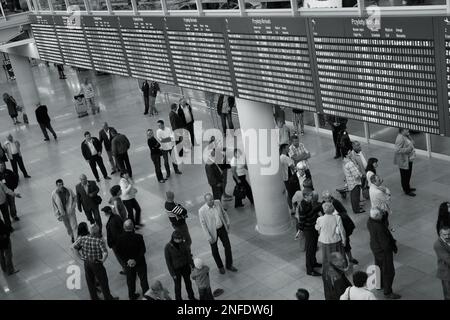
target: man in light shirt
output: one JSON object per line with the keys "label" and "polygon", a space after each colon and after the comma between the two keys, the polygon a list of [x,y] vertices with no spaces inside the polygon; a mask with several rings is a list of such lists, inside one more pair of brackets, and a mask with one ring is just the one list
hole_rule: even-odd
{"label": "man in light shirt", "polygon": [[223,245],[225,250],[226,268],[232,272],[236,272],[238,271],[233,265],[231,246],[228,235],[230,225],[229,218],[222,206],[220,200],[214,200],[213,195],[209,193],[204,196],[205,203],[199,210],[199,219],[203,230],[211,247],[213,257],[221,274],[225,274],[224,266],[218,250],[218,239],[220,239]]}
{"label": "man in light shirt", "polygon": [[166,170],[166,179],[170,178],[170,174],[169,155],[172,159],[172,165],[176,174],[181,174],[175,161],[172,155],[172,151],[174,147],[174,140],[175,140],[173,132],[170,128],[166,127],[163,120],[159,120],[157,121],[159,129],[156,132],[156,137],[161,146],[164,161],[164,165]]}
{"label": "man in light shirt", "polygon": [[340,297],[340,300],[377,300],[374,294],[366,288],[366,285],[368,277],[367,273],[360,271],[356,271],[353,275],[353,280],[354,286],[348,287],[345,291]]}
{"label": "man in light shirt", "polygon": [[385,213],[386,221],[388,216],[391,212],[390,203],[391,205],[391,194],[390,190],[386,187],[381,185],[383,182],[382,178],[377,175],[372,175],[370,179],[371,185],[369,191],[371,204],[371,208],[377,208]]}
{"label": "man in light shirt", "polygon": [[20,148],[20,144],[18,140],[15,140],[11,134],[8,134],[7,139],[7,140],[4,144],[4,148],[7,156],[9,159],[11,163],[12,168],[15,174],[18,176],[18,167],[19,167],[23,174],[25,178],[31,178],[28,174],[26,169],[25,169],[24,165]]}

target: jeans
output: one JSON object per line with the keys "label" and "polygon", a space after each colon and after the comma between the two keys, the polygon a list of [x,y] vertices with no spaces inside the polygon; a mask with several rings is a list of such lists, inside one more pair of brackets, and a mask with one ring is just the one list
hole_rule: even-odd
{"label": "jeans", "polygon": [[224,134],[226,134],[227,126],[227,120],[228,122],[228,129],[234,129],[234,126],[232,120],[232,116],[231,112],[229,113],[225,113],[227,114],[221,113],[220,115],[222,126]]}
{"label": "jeans", "polygon": [[156,115],[158,112],[155,106],[156,99],[156,95],[155,97],[151,96],[149,97],[150,113],[151,114]]}
{"label": "jeans", "polygon": [[310,273],[314,271],[314,267],[317,263],[316,255],[318,240],[318,234],[317,230],[313,229],[309,230],[304,230],[306,253],[305,251],[306,261],[306,267],[307,273]]}
{"label": "jeans", "polygon": [[145,108],[144,110],[144,114],[148,114],[149,108],[149,96],[144,94],[143,96],[144,100],[144,104]]}
{"label": "jeans", "polygon": [[45,139],[48,140],[49,138],[47,131],[47,129],[51,132],[54,138],[57,139],[57,136],[55,132],[52,127],[50,122],[46,123],[39,123],[39,125],[43,133]]}
{"label": "jeans", "polygon": [[228,233],[225,228],[225,226],[220,227],[222,228],[217,229],[217,238],[216,242],[212,243],[210,243],[212,254],[217,266],[219,269],[223,268],[223,263],[219,253],[218,244],[218,240],[220,239],[222,243],[225,250],[225,254],[226,266],[227,268],[231,268],[233,265],[233,263],[231,245],[229,240]]}
{"label": "jeans", "polygon": [[14,154],[12,155],[11,164],[12,168],[15,174],[18,175],[18,167],[19,167],[25,177],[29,175],[28,174],[24,166],[23,160],[21,156],[18,154]]}
{"label": "jeans", "polygon": [[216,186],[211,186],[212,190],[212,192],[214,200],[218,200],[220,201],[222,200],[222,196],[224,192],[224,188],[223,185],[220,185]]}
{"label": "jeans", "polygon": [[[170,176],[170,171],[169,158],[169,154],[170,156],[172,155],[172,151],[173,149],[169,150],[163,150],[162,152],[166,173],[167,176]],[[174,162],[172,162],[172,166],[173,166],[175,172],[179,172],[178,167],[178,165]]]}
{"label": "jeans", "polygon": [[76,237],[77,239],[77,230],[78,226],[76,217],[75,213],[71,213],[73,214],[66,214],[62,216],[61,215],[62,221],[66,229],[69,236],[75,239]]}
{"label": "jeans", "polygon": [[358,213],[360,210],[360,201],[361,187],[360,185],[356,185],[350,192],[351,202],[352,209],[354,213]]}
{"label": "jeans", "polygon": [[0,210],[3,217],[3,220],[5,224],[6,225],[10,227],[11,227],[11,222],[8,203],[9,202],[5,201],[6,202],[0,205]]}
{"label": "jeans", "polygon": [[[15,196],[12,196],[7,194],[6,197],[7,197],[7,201],[9,209],[9,211],[11,218],[13,218],[17,217],[17,214],[15,202]],[[13,189],[12,191],[14,191]]]}
{"label": "jeans", "polygon": [[158,181],[160,181],[164,179],[163,176],[161,169],[161,154],[151,154],[151,158],[153,162],[155,170],[155,173]]}
{"label": "jeans", "polygon": [[211,288],[209,286],[206,288],[200,288],[198,289],[199,293],[199,299],[202,300],[214,300],[214,297]]}
{"label": "jeans", "polygon": [[105,300],[112,300],[113,298],[110,291],[107,274],[106,270],[102,263],[96,262],[92,262],[84,261],[84,265],[86,280],[91,298],[91,300],[99,300],[97,293],[96,284],[96,280],[98,281]]}
{"label": "jeans", "polygon": [[149,290],[149,286],[147,276],[147,267],[145,259],[142,259],[142,261],[137,262],[134,268],[126,266],[125,270],[127,279],[127,282],[129,298],[131,301],[136,291],[136,277],[138,276],[140,280],[140,284],[142,289],[142,293],[145,294]]}
{"label": "jeans", "polygon": [[[134,225],[139,225],[141,220],[141,209],[139,205],[139,204],[135,198],[134,198],[127,200],[123,200],[123,204],[124,204],[128,212],[128,219],[130,219],[133,221]],[[133,208],[135,212],[134,216],[133,214]]]}
{"label": "jeans", "polygon": [[102,233],[102,223],[100,214],[98,206],[96,208],[92,208],[88,210],[85,211],[85,215],[86,215],[88,221],[92,224],[96,223],[98,226],[100,230],[100,233]]}
{"label": "jeans", "polygon": [[402,188],[405,193],[411,193],[410,182],[412,171],[413,162],[409,162],[409,168],[407,169],[398,169],[400,170],[401,182]]}
{"label": "jeans", "polygon": [[182,300],[181,291],[181,281],[183,277],[185,284],[189,299],[194,299],[195,297],[192,287],[192,283],[190,277],[191,270],[189,265],[187,265],[183,267],[178,269],[175,269],[175,277],[174,281],[175,285],[175,296],[176,300]]}
{"label": "jeans", "polygon": [[9,240],[6,248],[0,248],[0,263],[2,271],[6,272],[8,274],[14,273],[14,269],[12,260],[12,256],[11,241]]}
{"label": "jeans", "polygon": [[129,176],[132,177],[132,171],[128,155],[128,153],[126,152],[121,154],[116,155],[116,164],[118,169],[122,172],[126,171],[127,173],[128,171]]}
{"label": "jeans", "polygon": [[108,175],[102,159],[102,157],[97,154],[98,155],[92,156],[89,160],[89,164],[94,175],[97,181],[98,179],[99,181],[99,177],[97,169],[97,164],[100,169],[104,178],[106,178]]}
{"label": "jeans", "polygon": [[388,295],[392,293],[392,284],[394,279],[395,273],[395,269],[393,259],[393,251],[386,251],[384,252],[374,253],[375,263],[380,269],[381,273],[381,281],[384,291],[384,295]]}

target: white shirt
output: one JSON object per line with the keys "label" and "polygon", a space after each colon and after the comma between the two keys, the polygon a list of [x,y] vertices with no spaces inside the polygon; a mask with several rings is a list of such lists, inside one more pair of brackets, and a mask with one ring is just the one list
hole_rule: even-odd
{"label": "white shirt", "polygon": [[319,236],[318,241],[323,244],[339,243],[341,240],[344,244],[346,235],[342,223],[340,216],[332,214],[326,214],[317,218],[315,228],[319,232]]}
{"label": "white shirt", "polygon": [[109,140],[111,141],[111,136],[109,128],[108,130],[105,130],[105,132]]}
{"label": "white shirt", "polygon": [[360,288],[353,286],[347,288],[344,293],[340,296],[340,300],[377,300],[375,296],[372,292],[365,288]]}
{"label": "white shirt", "polygon": [[10,153],[13,155],[18,153],[18,150],[15,142],[10,142],[9,140],[5,143],[5,147],[9,148]]}
{"label": "white shirt", "polygon": [[371,171],[367,171],[366,175],[367,185],[370,189],[371,184],[372,184],[370,180],[370,179],[374,174],[375,173]]}
{"label": "white shirt", "polygon": [[[158,129],[156,132],[156,137],[161,145],[162,150],[169,151],[167,150],[172,150],[172,149],[174,146],[174,137],[173,133],[171,129],[167,127],[165,127],[164,130]],[[166,138],[171,138],[171,141],[169,142],[162,142],[161,140]]]}
{"label": "white shirt", "polygon": [[235,167],[236,169],[236,173],[239,177],[242,176],[246,175],[247,171],[245,167],[245,158],[241,156],[237,158],[235,157],[233,157],[230,162],[231,167]]}
{"label": "white shirt", "polygon": [[87,146],[88,145],[92,155],[96,155],[98,153],[94,146],[92,142],[92,139],[90,142],[86,141],[87,142]]}

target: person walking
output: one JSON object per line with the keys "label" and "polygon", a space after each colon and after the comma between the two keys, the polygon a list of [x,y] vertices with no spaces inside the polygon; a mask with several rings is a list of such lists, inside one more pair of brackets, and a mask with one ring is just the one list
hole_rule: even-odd
{"label": "person walking", "polygon": [[440,279],[442,284],[444,300],[450,300],[450,225],[440,225],[438,233],[439,238],[435,242],[433,247],[437,257],[437,266],[438,266],[436,275],[438,279]]}
{"label": "person walking", "polygon": [[351,157],[351,150],[348,151],[344,158],[343,163],[343,169],[347,185],[348,190],[350,190],[351,202],[353,213],[358,214],[366,211],[360,207],[361,185],[361,180],[362,174],[355,163]]}
{"label": "person walking", "polygon": [[113,210],[115,214],[121,217],[122,221],[124,221],[128,219],[128,212],[121,198],[121,189],[120,185],[114,185],[114,186],[110,188],[110,193],[112,197],[109,201],[109,205],[110,203],[113,207]]}
{"label": "person walking", "polygon": [[99,282],[102,293],[105,300],[118,300],[118,297],[113,297],[110,291],[107,273],[104,264],[108,256],[107,248],[103,239],[94,235],[95,234],[100,232],[98,224],[91,227],[91,234],[79,237],[72,246],[72,249],[79,259],[83,261],[87,285],[90,293],[91,300],[100,300],[97,293],[96,280]]}
{"label": "person walking", "polygon": [[158,82],[154,81],[151,81],[149,91],[149,100],[150,112],[150,116],[154,116],[158,115],[158,112],[156,108],[156,99],[158,92],[160,92],[161,91]]}
{"label": "person walking", "polygon": [[62,179],[58,179],[56,182],[56,189],[52,192],[51,199],[53,210],[56,217],[58,221],[62,221],[66,229],[68,234],[71,238],[73,244],[77,236],[77,227],[78,225],[75,212],[76,202],[77,201],[75,193],[70,189],[65,187]]}
{"label": "person walking", "polygon": [[24,166],[23,160],[20,147],[20,143],[17,139],[16,141],[11,134],[8,134],[6,142],[4,144],[4,149],[6,152],[8,159],[10,160],[13,171],[18,175],[18,167],[19,167],[23,174],[25,178],[30,178],[32,177],[28,175],[27,171]]}
{"label": "person walking", "polygon": [[[222,93],[218,98],[217,107],[217,112],[220,117],[222,125],[224,136],[226,136],[227,128],[233,130],[234,130],[234,125],[232,119],[232,110],[234,106],[235,108],[235,98],[229,95],[225,101],[225,97]],[[227,121],[228,123],[228,128],[227,125]]]}
{"label": "person walking", "polygon": [[192,242],[186,220],[188,216],[187,210],[180,204],[174,201],[175,194],[170,190],[166,192],[166,201],[164,205],[167,214],[174,230],[179,232],[183,237],[187,246],[190,248],[192,243]]}
{"label": "person walking", "polygon": [[304,135],[304,110],[295,108],[293,110],[292,108],[293,116],[294,131],[297,135],[298,134]]}
{"label": "person walking", "polygon": [[21,198],[21,195],[18,193],[16,193],[11,190],[1,181],[0,182],[0,209],[5,225],[8,226],[13,232],[13,228],[11,226],[10,212],[9,211],[8,197],[14,197]]}
{"label": "person walking", "polygon": [[143,236],[134,232],[135,229],[132,220],[126,220],[123,225],[124,232],[117,238],[117,252],[121,259],[126,264],[125,269],[127,278],[128,294],[130,300],[135,300],[140,296],[136,291],[136,277],[139,276],[141,288],[143,294],[149,290],[149,286],[147,276],[147,266],[145,258],[146,248]]}
{"label": "person walking", "polygon": [[14,125],[22,123],[17,119],[18,115],[18,107],[17,103],[14,98],[7,93],[4,93],[3,95],[3,99],[7,107],[9,116],[12,118]]}
{"label": "person walking", "polygon": [[397,136],[395,142],[395,147],[394,164],[398,166],[400,171],[401,181],[402,188],[405,194],[412,197],[417,195],[413,192],[417,190],[415,188],[411,188],[410,184],[411,174],[412,176],[413,161],[415,160],[416,154],[414,146],[414,142],[410,135],[409,130],[405,128],[400,128]]}
{"label": "person walking", "polygon": [[129,160],[128,151],[130,147],[130,142],[127,137],[123,134],[118,133],[114,128],[109,128],[112,135],[111,147],[111,151],[116,161],[116,165],[120,172],[127,172],[132,178],[132,170],[131,165]]}
{"label": "person walking", "polygon": [[175,139],[173,131],[170,128],[166,127],[163,120],[158,120],[157,122],[159,127],[156,133],[156,137],[159,143],[161,144],[162,154],[164,160],[164,164],[166,172],[166,181],[170,176],[170,172],[169,157],[171,157],[172,163],[173,168],[176,174],[181,174],[181,172],[178,168],[176,161],[176,156],[172,152],[174,148],[174,143]]}
{"label": "person walking", "polygon": [[398,252],[396,242],[387,226],[383,221],[383,212],[377,208],[372,208],[370,211],[370,216],[367,223],[367,228],[370,235],[370,247],[375,259],[375,264],[380,268],[381,274],[381,280],[385,298],[388,299],[401,299],[400,295],[393,292],[392,287],[395,274],[395,270],[393,258],[393,254]]}
{"label": "person walking", "polygon": [[[147,80],[143,80],[145,81],[142,83],[141,90],[143,94],[144,102],[144,115],[147,115],[149,110],[149,102],[150,86]],[[152,116],[152,115],[153,114],[149,115]]]}
{"label": "person walking", "polygon": [[121,190],[121,198],[126,208],[128,213],[128,218],[137,226],[135,227],[140,227],[145,226],[141,222],[141,208],[139,204],[136,199],[137,190],[134,186],[134,181],[125,170],[121,175],[120,183],[119,183]]}
{"label": "person walking", "polygon": [[[19,180],[19,176],[14,172],[6,168],[6,164],[4,162],[0,162],[0,181],[4,183],[7,188],[14,192],[18,185]],[[11,194],[6,194],[9,212],[11,217],[14,221],[19,221],[20,219],[17,215],[17,213],[15,201],[15,196],[9,195]]]}
{"label": "person walking", "polygon": [[95,92],[94,88],[92,84],[87,77],[84,81],[85,82],[80,85],[81,89],[79,93],[80,94],[84,94],[86,101],[88,105],[91,109],[93,114],[94,114],[95,116],[96,112],[100,112],[100,108],[96,105],[95,96]]}
{"label": "person walking", "polygon": [[102,146],[99,140],[95,137],[91,137],[90,132],[86,131],[84,134],[85,140],[81,144],[81,151],[84,158],[91,168],[92,171],[97,182],[101,182],[100,181],[97,169],[97,164],[100,169],[102,173],[105,180],[109,180],[111,179],[107,174],[106,168],[105,168],[101,154],[102,150]]}
{"label": "person walking", "polygon": [[[191,145],[192,146],[196,145],[194,131],[194,118],[192,110],[192,108],[188,102],[187,102],[186,98],[182,97],[181,99],[180,97],[179,103],[178,114],[181,120],[181,124],[182,124],[184,129],[186,129],[189,133],[190,137]],[[183,138],[187,140],[187,136]]]}
{"label": "person walking", "polygon": [[209,274],[209,267],[203,263],[203,261],[199,258],[194,258],[194,267],[192,272],[191,277],[196,283],[199,293],[199,300],[214,300],[214,297],[211,288]]}
{"label": "person walking", "polygon": [[102,129],[99,132],[99,140],[100,144],[103,144],[109,160],[111,168],[111,175],[112,175],[117,172],[117,166],[114,158],[112,154],[112,145],[111,147],[112,138],[111,129],[112,129],[116,130],[114,128],[109,126],[107,122],[105,122]]}
{"label": "person walking", "polygon": [[36,105],[35,115],[38,123],[44,136],[44,141],[49,141],[49,137],[47,131],[48,130],[51,132],[55,140],[57,140],[57,136],[54,130],[51,125],[51,121],[49,116],[48,114],[48,110],[46,105],[41,105],[39,101]]}
{"label": "person walking", "polygon": [[122,271],[119,272],[123,275],[127,274],[125,273],[126,263],[121,258],[118,252],[117,247],[119,237],[123,234],[124,231],[123,226],[123,222],[122,218],[118,215],[114,213],[110,206],[104,206],[101,210],[104,214],[107,220],[106,227],[106,233],[107,231],[106,238],[108,247],[112,250],[117,260],[122,268]]}
{"label": "person walking", "polygon": [[10,236],[11,232],[11,228],[6,225],[0,218],[0,264],[2,271],[8,275],[12,275],[20,271],[20,270],[15,269],[13,264],[12,257],[13,257],[12,252],[12,246]]}
{"label": "person walking", "polygon": [[329,267],[324,270],[324,274],[322,278],[324,286],[324,292],[325,300],[339,300],[342,295],[349,286],[351,286],[351,282],[346,278],[345,271],[347,266],[345,258],[340,252],[334,252],[331,254]]}
{"label": "person walking", "polygon": [[331,126],[332,132],[333,141],[335,146],[335,155],[334,159],[342,158],[340,157],[342,156],[346,156],[341,154],[341,148],[339,140],[342,131],[346,130],[346,125],[348,121],[349,120],[345,118],[332,115],[328,115],[327,114],[326,119],[329,125]]}
{"label": "person walking", "polygon": [[184,241],[183,236],[178,231],[174,231],[171,236],[171,240],[165,247],[165,260],[170,274],[174,281],[175,289],[175,296],[176,300],[182,300],[181,289],[181,282],[183,278],[185,285],[189,300],[196,300],[192,287],[192,283],[190,278],[191,270],[191,266],[193,266],[191,251]]}
{"label": "person walking", "polygon": [[212,194],[209,193],[204,196],[205,203],[199,210],[199,220],[204,233],[210,245],[213,257],[221,274],[225,274],[225,269],[219,253],[218,245],[218,241],[220,238],[225,250],[226,269],[233,272],[239,271],[233,265],[232,250],[228,235],[230,224],[229,218],[226,212],[223,208],[220,200],[215,200]]}
{"label": "person walking", "polygon": [[224,182],[223,171],[215,161],[215,157],[216,149],[212,149],[205,165],[205,170],[208,183],[210,185],[214,199],[221,201],[224,194]]}
{"label": "person walking", "polygon": [[377,300],[374,294],[369,290],[366,287],[368,276],[366,272],[362,271],[356,271],[353,275],[353,281],[354,285],[347,288],[344,293],[340,296],[340,300]]}
{"label": "person walking", "polygon": [[98,194],[100,190],[95,181],[88,181],[85,174],[80,174],[80,182],[76,186],[77,206],[79,212],[82,212],[82,208],[84,211],[87,219],[92,225],[97,224],[99,228],[101,235],[102,227],[102,222],[99,210],[99,206],[102,200]]}
{"label": "person walking", "polygon": [[152,161],[154,165],[156,177],[159,183],[165,183],[166,180],[164,178],[161,169],[161,158],[162,154],[161,145],[158,141],[154,136],[154,133],[152,129],[148,129],[147,132],[147,144],[150,150],[150,154]]}
{"label": "person walking", "polygon": [[[254,204],[253,194],[251,187],[246,179],[247,171],[247,167],[245,157],[239,149],[234,149],[234,156],[231,160],[230,164],[232,169],[233,177],[238,187],[242,187],[245,191],[245,195],[253,206]],[[243,206],[242,199],[244,199],[235,195],[235,208]]]}

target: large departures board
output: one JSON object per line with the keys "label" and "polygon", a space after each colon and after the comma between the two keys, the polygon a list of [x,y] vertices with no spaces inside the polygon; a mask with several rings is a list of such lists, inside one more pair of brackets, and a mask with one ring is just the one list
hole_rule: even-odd
{"label": "large departures board", "polygon": [[62,64],[63,60],[58,40],[56,34],[55,27],[52,15],[31,15],[30,18],[31,26],[33,31],[33,35],[35,39],[37,48],[41,59],[47,61],[55,63]]}

